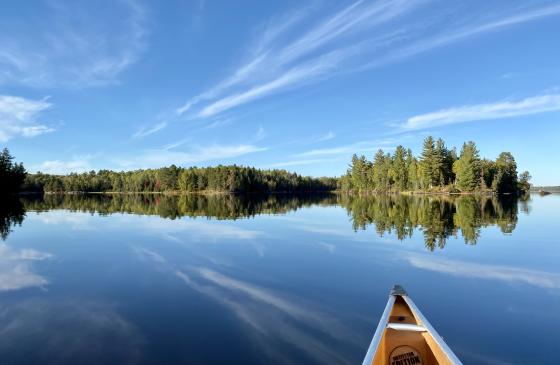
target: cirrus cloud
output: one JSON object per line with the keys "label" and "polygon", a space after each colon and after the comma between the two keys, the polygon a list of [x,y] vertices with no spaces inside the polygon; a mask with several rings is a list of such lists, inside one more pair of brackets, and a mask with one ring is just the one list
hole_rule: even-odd
{"label": "cirrus cloud", "polygon": [[46,99],[34,100],[16,96],[6,95],[0,95],[0,142],[5,142],[17,137],[24,137],[29,138],[54,131],[54,129],[46,125],[38,123],[36,119],[40,114],[52,106]]}
{"label": "cirrus cloud", "polygon": [[485,120],[508,118],[554,111],[560,111],[560,94],[546,94],[530,97],[516,101],[503,101],[488,103],[468,105],[453,107],[411,117],[404,123],[401,126],[405,129],[411,130],[416,129],[422,129],[451,124]]}

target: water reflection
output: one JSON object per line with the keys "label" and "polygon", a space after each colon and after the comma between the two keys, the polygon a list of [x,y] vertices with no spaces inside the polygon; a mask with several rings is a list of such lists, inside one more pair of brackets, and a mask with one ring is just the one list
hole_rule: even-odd
{"label": "water reflection", "polygon": [[0,344],[0,354],[4,354],[2,364],[112,364],[133,364],[142,362],[141,346],[146,342],[134,324],[123,318],[114,305],[94,300],[68,299],[60,300],[28,299],[20,302],[10,303],[2,303],[0,314],[0,326],[3,335]]}
{"label": "water reflection", "polygon": [[5,240],[10,232],[13,226],[19,225],[23,222],[25,215],[25,211],[21,202],[17,197],[9,196],[0,196],[0,239]]}
{"label": "water reflection", "polygon": [[411,266],[421,269],[450,275],[460,277],[502,281],[510,283],[522,283],[543,288],[552,289],[556,289],[560,288],[560,274],[545,271],[498,265],[474,263],[431,256],[414,254],[408,254],[403,257]]}
{"label": "water reflection", "polygon": [[332,348],[337,345],[340,349],[342,343],[359,348],[359,340],[353,330],[342,325],[336,318],[336,313],[326,313],[317,303],[304,300],[299,297],[261,286],[236,277],[228,270],[218,265],[202,266],[180,264],[153,251],[144,247],[134,247],[134,252],[144,262],[153,264],[158,271],[175,277],[188,288],[216,303],[236,317],[240,324],[250,329],[243,332],[251,335],[251,339],[268,359],[265,363],[272,363],[270,359],[275,359],[274,363],[292,363],[280,350],[288,341],[291,351],[295,348],[309,358],[304,363],[351,364],[346,358]]}
{"label": "water reflection", "polygon": [[399,240],[406,240],[419,230],[423,233],[426,248],[432,251],[436,248],[444,249],[448,238],[461,236],[466,244],[476,244],[484,227],[497,226],[505,235],[514,231],[518,218],[518,211],[529,213],[530,209],[529,200],[519,200],[515,197],[445,196],[422,196],[388,195],[359,196],[327,194],[311,195],[198,195],[194,194],[177,196],[159,195],[118,195],[53,195],[25,197],[21,203],[13,203],[10,208],[6,205],[1,213],[0,232],[5,240],[12,226],[23,221],[25,209],[39,212],[60,209],[83,212],[95,212],[101,215],[116,213],[128,213],[144,215],[157,215],[163,218],[174,219],[182,217],[207,217],[222,220],[232,220],[264,214],[283,214],[305,207],[316,205],[325,206],[340,205],[345,207],[351,219],[354,230],[362,230],[373,224],[379,236],[393,232]]}
{"label": "water reflection", "polygon": [[331,205],[336,203],[336,194],[321,194],[303,195],[289,194],[267,195],[233,195],[227,194],[205,195],[191,194],[175,196],[171,195],[159,195],[117,194],[113,195],[95,194],[88,195],[80,194],[72,194],[66,195],[52,194],[43,196],[31,196],[23,199],[24,209],[36,211],[46,211],[54,209],[64,209],[72,211],[96,212],[102,215],[114,213],[129,213],[145,215],[157,215],[163,218],[175,219],[183,216],[194,217],[209,217],[229,220],[254,216],[261,214],[281,214],[311,205]]}
{"label": "water reflection", "polygon": [[[40,275],[36,274],[33,267],[33,263],[51,258],[50,254],[31,249],[23,249],[13,248],[0,241],[0,292],[9,291],[32,287],[43,287],[48,284],[48,280]],[[20,226],[25,218],[25,211],[22,204],[18,198],[3,196],[0,206],[0,237],[2,241],[7,239],[14,226]]]}
{"label": "water reflection", "polygon": [[[393,233],[401,240],[412,237],[416,229],[420,229],[423,234],[426,248],[432,251],[437,247],[443,249],[448,238],[458,236],[459,231],[466,244],[476,244],[482,228],[495,225],[505,234],[511,233],[517,225],[518,201],[516,197],[481,197],[472,195],[464,196],[415,196],[393,195],[356,196],[342,195],[340,201],[352,217],[353,226],[354,230],[365,229],[369,224],[374,224],[378,234]],[[528,212],[527,202],[523,202],[524,210]]]}
{"label": "water reflection", "polygon": [[[538,343],[546,347],[554,346],[554,338],[533,333],[551,334],[560,322],[560,317],[552,315],[559,304],[558,239],[549,228],[555,223],[558,201],[534,197],[534,201],[468,196],[351,196],[333,194],[316,196],[146,195],[68,195],[26,196],[13,204],[13,210],[2,204],[2,228],[6,241],[0,241],[0,333],[8,335],[0,343],[1,364],[60,363],[173,363],[218,364],[229,362],[248,364],[359,364],[386,302],[387,288],[398,281],[406,286],[435,326],[465,363],[514,362],[530,363],[535,355],[518,343]],[[522,328],[520,338],[513,342],[503,334]],[[456,236],[473,247],[458,243],[439,251]],[[531,312],[536,297],[544,310]],[[398,238],[407,241],[406,245],[394,244]],[[485,301],[471,300],[484,296]]]}

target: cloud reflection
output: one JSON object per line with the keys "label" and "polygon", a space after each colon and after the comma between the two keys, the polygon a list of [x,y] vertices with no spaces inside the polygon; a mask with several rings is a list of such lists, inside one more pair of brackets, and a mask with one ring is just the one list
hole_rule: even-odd
{"label": "cloud reflection", "polygon": [[215,301],[235,315],[240,322],[253,329],[243,333],[251,338],[265,355],[280,363],[293,363],[283,355],[281,349],[288,345],[304,353],[313,362],[328,364],[350,364],[349,359],[341,354],[340,348],[361,344],[362,340],[356,338],[354,331],[341,325],[334,315],[326,313],[317,303],[307,302],[296,297],[247,282],[207,267],[197,267],[171,264],[168,260],[159,260],[160,255],[148,249],[135,249],[136,253],[140,252],[143,260],[151,258],[157,269],[174,275],[190,288]]}
{"label": "cloud reflection", "polygon": [[0,243],[0,291],[4,291],[17,290],[32,287],[43,287],[48,284],[48,280],[34,272],[33,267],[33,261],[40,261],[52,258],[51,254],[45,253],[30,249],[15,250],[5,244]]}
{"label": "cloud reflection", "polygon": [[126,364],[139,363],[142,357],[141,348],[144,341],[137,328],[119,314],[115,307],[106,303],[80,300],[48,301],[44,300],[28,300],[11,305],[4,303],[0,306],[0,333],[2,337],[0,344],[0,352],[3,364],[17,363],[88,364]]}
{"label": "cloud reflection", "polygon": [[560,288],[560,274],[537,270],[526,269],[506,266],[472,263],[435,257],[431,257],[420,255],[408,255],[405,259],[413,266],[421,269],[438,272],[461,277],[486,279],[503,281],[511,283],[522,283],[544,288],[552,289],[556,289]]}

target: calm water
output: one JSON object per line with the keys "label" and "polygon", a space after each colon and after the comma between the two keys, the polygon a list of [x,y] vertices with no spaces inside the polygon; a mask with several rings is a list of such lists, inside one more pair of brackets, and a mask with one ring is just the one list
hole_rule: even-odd
{"label": "calm water", "polygon": [[395,283],[401,283],[465,364],[510,364],[549,363],[560,342],[560,240],[557,231],[560,219],[560,196],[533,196],[526,201],[492,199],[383,197],[353,198],[326,195],[309,197],[149,196],[50,196],[0,203],[0,364],[225,364],[360,364],[387,299],[388,290]]}

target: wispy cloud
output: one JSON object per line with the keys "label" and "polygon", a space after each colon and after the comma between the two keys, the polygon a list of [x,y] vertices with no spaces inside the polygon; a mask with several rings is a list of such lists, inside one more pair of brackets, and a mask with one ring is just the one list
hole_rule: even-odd
{"label": "wispy cloud", "polygon": [[333,156],[347,156],[356,153],[364,153],[377,151],[378,149],[391,150],[393,147],[389,144],[385,144],[384,141],[360,141],[352,144],[326,148],[316,149],[297,154],[296,156],[305,157]]}
{"label": "wispy cloud", "polygon": [[0,142],[6,142],[12,138],[21,137],[33,137],[54,131],[51,127],[39,123],[35,120],[43,112],[53,106],[46,99],[38,100],[33,100],[15,96],[5,95],[0,95]]}
{"label": "wispy cloud", "polygon": [[44,16],[40,17],[22,10],[16,21],[4,22],[0,23],[0,84],[20,84],[36,87],[66,86],[77,87],[97,86],[115,82],[117,78],[127,67],[136,62],[146,45],[146,12],[139,2],[132,0],[127,0],[111,4],[111,14],[100,17],[95,10],[99,3],[49,2]]}
{"label": "wispy cloud", "polygon": [[265,130],[262,125],[260,125],[255,136],[255,141],[260,141],[267,137],[267,134]]}
{"label": "wispy cloud", "polygon": [[83,156],[74,156],[73,159],[67,161],[59,160],[47,160],[38,165],[32,166],[31,169],[33,171],[39,171],[44,173],[53,174],[68,174],[73,172],[78,173],[86,172],[92,170],[93,168],[90,161],[93,156],[89,155]]}
{"label": "wispy cloud", "polygon": [[328,162],[332,162],[332,159],[307,159],[303,160],[294,160],[274,163],[268,164],[263,167],[268,168],[282,168],[287,167],[300,166],[314,164],[324,163]]}
{"label": "wispy cloud", "polygon": [[308,82],[312,78],[316,78],[326,76],[328,72],[336,68],[349,54],[357,51],[357,48],[347,48],[335,51],[292,68],[273,79],[267,82],[257,85],[245,90],[222,98],[204,107],[196,116],[206,118],[230,109],[237,106],[263,97],[283,89]]}
{"label": "wispy cloud", "polygon": [[[560,13],[560,6],[556,5],[541,7],[527,6],[492,12],[492,16],[476,15],[463,16],[456,23],[445,21],[443,17],[435,17],[430,23],[418,21],[418,17],[408,17],[417,8],[431,5],[429,1],[418,2],[381,0],[374,2],[358,1],[326,17],[322,20],[296,29],[293,25],[301,23],[302,15],[296,12],[284,18],[284,22],[270,27],[270,31],[264,31],[261,40],[247,52],[251,57],[228,77],[206,91],[190,99],[175,111],[179,115],[189,112],[192,118],[205,118],[219,114],[236,107],[276,93],[323,80],[346,72],[363,70],[395,62],[432,49],[448,45],[476,36],[505,29],[520,24]],[[395,20],[403,20],[406,25]]]}
{"label": "wispy cloud", "polygon": [[315,141],[316,142],[322,142],[334,139],[336,136],[334,132],[330,131],[329,132],[322,136],[318,137]]}
{"label": "wispy cloud", "polygon": [[218,119],[214,121],[209,124],[205,125],[202,129],[212,129],[220,127],[224,127],[229,125],[233,123],[235,119],[231,118],[224,118],[222,119]]}
{"label": "wispy cloud", "polygon": [[167,166],[172,164],[181,165],[185,165],[210,161],[231,159],[248,154],[255,153],[267,150],[267,148],[249,144],[225,145],[214,144],[206,146],[193,146],[188,152],[178,151],[170,149],[158,149],[141,151],[133,156],[113,158],[113,161],[122,168],[131,169]]}
{"label": "wispy cloud", "polygon": [[[291,36],[292,40],[279,46],[274,45],[279,35],[289,33],[293,24],[297,24],[301,18],[301,13],[295,12],[280,25],[276,24],[269,30],[264,32],[263,38],[257,44],[257,49],[248,51],[253,56],[229,76],[212,88],[192,98],[176,110],[179,115],[190,110],[200,102],[212,101],[198,112],[196,116],[205,118],[287,88],[298,86],[327,75],[331,71],[340,66],[343,61],[361,52],[362,42],[357,42],[345,47],[338,47],[335,43],[345,37],[383,23],[387,22],[415,6],[412,2],[399,1],[380,1],[373,3],[358,1],[319,22],[300,35]],[[242,90],[222,96],[236,86],[240,86]],[[330,49],[318,51],[325,46]],[[319,51],[316,55],[311,53]]]}
{"label": "wispy cloud", "polygon": [[157,132],[163,129],[167,126],[167,122],[161,122],[151,126],[144,126],[138,129],[131,137],[131,138],[136,139],[142,138],[148,136]]}
{"label": "wispy cloud", "polygon": [[168,150],[176,148],[183,145],[191,140],[191,138],[187,138],[171,143],[167,144],[162,147],[163,150]]}
{"label": "wispy cloud", "polygon": [[477,36],[484,34],[503,30],[510,27],[535,20],[541,18],[560,14],[560,6],[556,5],[534,9],[517,9],[518,13],[512,14],[500,14],[494,15],[495,19],[478,20],[468,22],[468,25],[458,26],[449,29],[445,29],[437,34],[433,35],[428,34],[420,40],[413,40],[408,44],[401,45],[367,63],[362,69],[366,69],[371,67],[375,67],[402,60],[418,54],[465,40]]}
{"label": "wispy cloud", "polygon": [[450,124],[515,117],[554,111],[560,110],[560,94],[547,94],[530,97],[516,101],[503,101],[454,107],[414,116],[408,119],[401,127],[408,130],[430,128]]}

